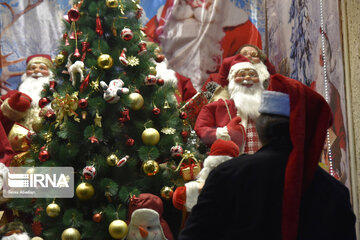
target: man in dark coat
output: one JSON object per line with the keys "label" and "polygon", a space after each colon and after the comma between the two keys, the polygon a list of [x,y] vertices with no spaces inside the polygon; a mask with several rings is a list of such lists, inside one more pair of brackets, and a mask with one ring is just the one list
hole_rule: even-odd
{"label": "man in dark coat", "polygon": [[184,228],[179,237],[180,240],[193,239],[248,239],[255,240],[260,239],[307,240],[330,239],[355,240],[355,216],[351,207],[348,189],[318,166],[322,147],[326,136],[326,131],[332,122],[331,112],[327,103],[319,94],[295,80],[279,75],[274,75],[271,80],[269,90],[263,93],[262,100],[259,111],[261,114],[256,123],[257,130],[263,146],[255,155],[243,155],[221,164],[210,173],[190,216]]}

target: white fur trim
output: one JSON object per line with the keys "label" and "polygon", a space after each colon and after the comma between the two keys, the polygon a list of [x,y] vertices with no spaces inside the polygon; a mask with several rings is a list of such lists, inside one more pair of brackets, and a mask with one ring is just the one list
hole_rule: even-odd
{"label": "white fur trim", "polygon": [[218,127],[216,130],[216,138],[219,139],[227,140],[231,140],[231,138],[228,132],[227,126],[223,127]]}
{"label": "white fur trim", "polygon": [[0,239],[2,240],[30,240],[30,238],[28,234],[26,233],[23,233],[19,234],[14,234],[10,236],[5,236]]}
{"label": "white fur trim", "polygon": [[9,171],[9,169],[2,163],[0,163],[0,192],[3,188],[3,182]]}
{"label": "white fur trim", "polygon": [[233,80],[236,73],[237,72],[242,69],[244,69],[246,68],[255,70],[258,74],[260,82],[262,83],[267,79],[269,79],[270,75],[265,64],[261,62],[256,64],[253,64],[249,62],[241,62],[235,64],[231,67],[229,72],[228,79],[229,81]]}
{"label": "white fur trim", "polygon": [[217,155],[219,156],[208,156],[204,161],[204,166],[203,168],[198,175],[197,179],[204,182],[207,178],[210,172],[220,164],[233,158],[234,157],[222,155]]}
{"label": "white fur trim", "polygon": [[177,80],[176,74],[174,70],[168,68],[168,63],[167,59],[164,59],[163,61],[159,63],[155,62],[156,64],[156,78],[159,79],[159,78],[163,79],[165,84],[168,84],[174,87],[175,88],[177,88],[178,78]]}
{"label": "white fur trim", "polygon": [[263,62],[260,61],[259,63],[253,64],[259,76],[259,79],[262,84],[265,80],[266,80],[270,78],[270,74],[266,66]]}
{"label": "white fur trim", "polygon": [[222,26],[225,27],[232,27],[237,26],[244,23],[249,20],[248,14],[242,9],[236,6],[234,2],[232,1],[222,1],[218,0],[217,2],[218,4],[217,8],[218,7],[222,9],[224,19],[222,21]]}
{"label": "white fur trim", "polygon": [[191,212],[192,208],[197,204],[197,200],[199,195],[199,183],[195,181],[191,181],[185,184],[186,190],[186,199],[185,206],[187,211],[190,212]]}

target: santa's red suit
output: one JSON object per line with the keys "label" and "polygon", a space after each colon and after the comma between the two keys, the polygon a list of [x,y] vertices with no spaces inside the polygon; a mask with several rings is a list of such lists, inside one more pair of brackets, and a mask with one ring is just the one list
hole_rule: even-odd
{"label": "santa's red suit", "polygon": [[7,136],[15,122],[21,120],[26,115],[31,103],[31,98],[25,94],[15,90],[11,90],[5,95],[1,96],[0,103],[1,104],[0,109],[0,190],[2,187],[2,181],[3,175],[6,171],[6,167],[10,166],[11,160],[15,154],[8,140]]}
{"label": "santa's red suit", "polygon": [[[197,119],[195,126],[195,130],[202,142],[210,146],[214,142],[219,138],[218,128],[226,127],[232,119],[234,119],[237,115],[237,109],[235,106],[234,100],[221,100],[205,105],[202,109]],[[255,122],[251,119],[247,119],[243,124],[245,128],[244,136],[245,144],[243,148],[243,152],[251,154],[256,152],[261,146],[258,136],[256,132]]]}

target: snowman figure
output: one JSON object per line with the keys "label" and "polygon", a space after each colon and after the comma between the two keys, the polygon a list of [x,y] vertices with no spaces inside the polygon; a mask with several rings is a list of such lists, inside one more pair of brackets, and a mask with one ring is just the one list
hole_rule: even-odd
{"label": "snowman figure", "polygon": [[124,82],[120,79],[115,79],[110,81],[109,85],[108,85],[103,81],[100,82],[100,84],[104,92],[104,93],[103,97],[106,102],[111,103],[113,104],[118,102],[120,100],[120,96],[123,94],[127,94],[129,93],[129,89],[127,88],[123,88],[124,84]]}
{"label": "snowman figure", "polygon": [[129,230],[127,235],[126,240],[172,240],[174,239],[169,227],[166,221],[162,217],[163,209],[163,205],[162,201],[158,196],[148,193],[144,193],[135,198],[135,196],[130,199],[129,207],[128,216],[132,216],[127,220],[130,221],[129,225]]}

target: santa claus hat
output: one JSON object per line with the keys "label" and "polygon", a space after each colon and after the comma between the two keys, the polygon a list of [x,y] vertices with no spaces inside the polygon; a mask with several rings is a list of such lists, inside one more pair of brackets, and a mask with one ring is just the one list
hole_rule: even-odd
{"label": "santa claus hat", "polygon": [[299,211],[302,193],[306,190],[312,180],[319,162],[325,139],[327,134],[327,129],[332,125],[332,114],[329,106],[322,96],[300,82],[286,77],[279,74],[276,74],[271,77],[269,90],[285,93],[289,95],[290,108],[289,129],[293,148],[289,156],[285,172],[285,177],[283,198],[282,211],[282,230],[283,240],[293,240],[297,239],[298,226],[299,220]]}
{"label": "santa claus hat", "polygon": [[50,55],[42,54],[38,54],[30,56],[29,56],[26,61],[27,69],[34,63],[44,63],[47,67],[51,68],[53,65],[52,60]]}
{"label": "santa claus hat", "polygon": [[246,69],[251,69],[255,70],[258,74],[259,78],[259,80],[262,84],[265,80],[269,79],[270,75],[265,65],[261,62],[257,64],[253,64],[247,60],[245,61],[244,59],[240,58],[236,58],[231,62],[228,78],[229,82],[230,81],[234,79],[235,75],[239,70]]}
{"label": "santa claus hat", "polygon": [[262,62],[261,62],[257,64],[251,64],[250,60],[242,55],[241,54],[237,54],[237,55],[231,57],[225,58],[224,59],[221,66],[220,65],[219,73],[219,77],[218,82],[219,80],[220,85],[224,87],[228,85],[230,79],[232,79],[234,74],[239,70],[241,69],[248,68],[256,70],[259,76],[259,79],[261,83],[262,83],[271,76],[268,70],[266,65]]}
{"label": "santa claus hat", "polygon": [[16,233],[20,233],[25,232],[25,229],[22,223],[17,221],[13,222],[11,222],[6,224],[0,228],[0,235],[1,237],[5,236],[9,236]]}
{"label": "santa claus hat", "polygon": [[[165,236],[168,240],[173,240],[174,238],[170,229],[170,228],[167,223],[163,218],[162,216],[163,212],[163,203],[161,199],[157,196],[149,193],[141,193],[138,198],[135,196],[131,198],[129,202],[128,213],[128,224],[131,220],[132,215],[136,210],[141,209],[149,209],[153,210],[159,214],[160,220],[160,224],[162,228],[162,230]],[[143,211],[142,213],[147,214],[147,211]]]}
{"label": "santa claus hat", "polygon": [[208,156],[225,156],[236,157],[240,154],[239,147],[232,141],[220,139],[217,139],[212,145],[210,149],[210,154],[209,152]]}
{"label": "santa claus hat", "polygon": [[11,90],[13,91],[10,91],[5,95],[0,98],[5,101],[1,104],[1,110],[4,115],[9,119],[14,120],[12,121],[17,121],[21,120],[25,116],[27,112],[26,112],[30,107],[31,101],[32,101],[31,97],[24,93],[20,92],[16,90]]}
{"label": "santa claus hat", "polygon": [[220,164],[226,161],[236,157],[239,156],[240,152],[239,146],[234,142],[230,140],[217,139],[212,145],[210,149],[210,153],[209,153],[207,158],[205,159],[203,164],[204,166],[202,170],[200,172],[197,178],[202,181],[205,181],[212,170]]}
{"label": "santa claus hat", "polygon": [[289,95],[284,93],[272,91],[266,91],[266,90],[262,92],[261,103],[259,109],[259,113],[270,114],[279,115],[287,117],[291,116],[290,115],[290,108]]}

